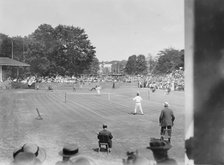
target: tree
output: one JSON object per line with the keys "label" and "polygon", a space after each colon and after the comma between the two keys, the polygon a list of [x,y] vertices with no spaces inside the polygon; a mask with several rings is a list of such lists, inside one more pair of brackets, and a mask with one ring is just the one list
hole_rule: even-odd
{"label": "tree", "polygon": [[155,69],[155,73],[163,74],[168,73],[170,73],[175,70],[179,69],[179,67],[183,67],[184,63],[183,59],[184,55],[183,49],[182,51],[180,51],[172,48],[168,48],[163,50],[158,53],[158,59],[157,64]]}
{"label": "tree", "polygon": [[[84,29],[78,28],[71,26],[58,25],[58,26],[54,28],[47,24],[41,24],[28,38],[29,41],[25,55],[26,61],[30,62],[31,66],[31,71],[33,74],[44,75],[54,75],[58,74],[63,75],[76,75],[84,73],[84,71],[90,69],[90,66],[95,57],[95,47],[93,47],[88,39],[88,37],[85,33]],[[38,64],[41,62],[43,64]]]}
{"label": "tree", "polygon": [[11,38],[4,34],[0,33],[0,57],[7,57],[11,58],[12,50],[12,40]]}
{"label": "tree", "polygon": [[14,59],[28,63],[31,65],[30,70],[31,74],[36,74],[41,76],[54,75],[58,74],[71,76],[72,75],[78,75],[83,73],[88,70],[95,73],[98,68],[97,67],[98,60],[96,59],[95,52],[95,47],[93,47],[87,35],[84,30],[78,27],[59,25],[54,28],[50,25],[46,24],[42,24],[30,35],[24,38],[20,37],[16,37],[10,38],[6,35],[0,33],[0,56],[5,57],[11,57],[12,51],[12,45],[13,49]]}
{"label": "tree", "polygon": [[136,70],[138,74],[147,74],[147,65],[146,60],[144,55],[139,55],[138,57],[137,55],[136,64]]}
{"label": "tree", "polygon": [[133,55],[129,57],[127,63],[125,67],[125,73],[130,74],[128,75],[132,75],[136,74],[136,63],[137,65],[136,59],[137,59],[136,55]]}
{"label": "tree", "polygon": [[31,74],[41,76],[45,76],[49,75],[50,60],[49,62],[48,58],[45,53],[46,53],[43,45],[38,42],[34,41],[33,41],[29,43],[27,53],[27,57],[26,62],[30,64],[31,66],[30,68]]}
{"label": "tree", "polygon": [[89,69],[85,70],[84,73],[92,75],[97,75],[97,74],[99,70],[99,60],[95,57],[94,56],[93,60],[90,65]]}
{"label": "tree", "polygon": [[90,40],[89,42],[88,37],[85,33],[84,29],[78,28],[76,28],[72,26],[66,26],[60,25],[55,28],[56,39],[59,45],[57,53],[59,53],[55,61],[57,66],[61,66],[66,70],[68,75],[71,75],[76,74],[74,75],[82,74],[84,70],[90,69],[90,65],[93,60],[95,56],[95,47],[92,46]]}

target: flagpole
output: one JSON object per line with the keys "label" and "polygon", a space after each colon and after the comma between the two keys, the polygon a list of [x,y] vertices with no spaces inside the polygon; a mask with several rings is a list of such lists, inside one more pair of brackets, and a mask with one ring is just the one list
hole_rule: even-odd
{"label": "flagpole", "polygon": [[12,60],[13,58],[13,39],[12,41]]}

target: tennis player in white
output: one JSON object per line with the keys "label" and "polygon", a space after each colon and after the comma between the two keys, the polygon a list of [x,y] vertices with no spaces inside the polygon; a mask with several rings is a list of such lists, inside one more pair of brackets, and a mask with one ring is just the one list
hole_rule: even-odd
{"label": "tennis player in white", "polygon": [[137,93],[137,96],[132,99],[137,103],[135,103],[135,107],[134,114],[136,114],[138,107],[140,110],[142,115],[144,115],[141,104],[142,99],[143,100],[139,95],[139,93]]}
{"label": "tennis player in white", "polygon": [[97,86],[96,89],[98,95],[100,95],[100,93],[101,87],[99,86]]}

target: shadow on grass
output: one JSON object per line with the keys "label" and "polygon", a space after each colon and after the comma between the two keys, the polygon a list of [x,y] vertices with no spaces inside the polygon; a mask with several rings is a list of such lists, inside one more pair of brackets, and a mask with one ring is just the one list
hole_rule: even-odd
{"label": "shadow on grass", "polygon": [[102,149],[96,148],[91,149],[96,152],[107,152],[107,149],[105,148],[100,148]]}
{"label": "shadow on grass", "polygon": [[132,115],[142,115],[144,114],[138,113],[130,112],[127,114]]}

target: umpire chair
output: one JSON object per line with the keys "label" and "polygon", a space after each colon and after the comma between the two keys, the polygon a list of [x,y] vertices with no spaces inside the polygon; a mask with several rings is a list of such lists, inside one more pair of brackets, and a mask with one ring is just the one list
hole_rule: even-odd
{"label": "umpire chair", "polygon": [[104,135],[100,134],[99,136],[99,140],[98,144],[99,142],[99,147],[98,151],[102,151],[100,150],[104,148],[107,152],[108,154],[110,151],[109,144],[109,140],[110,140],[108,135]]}

